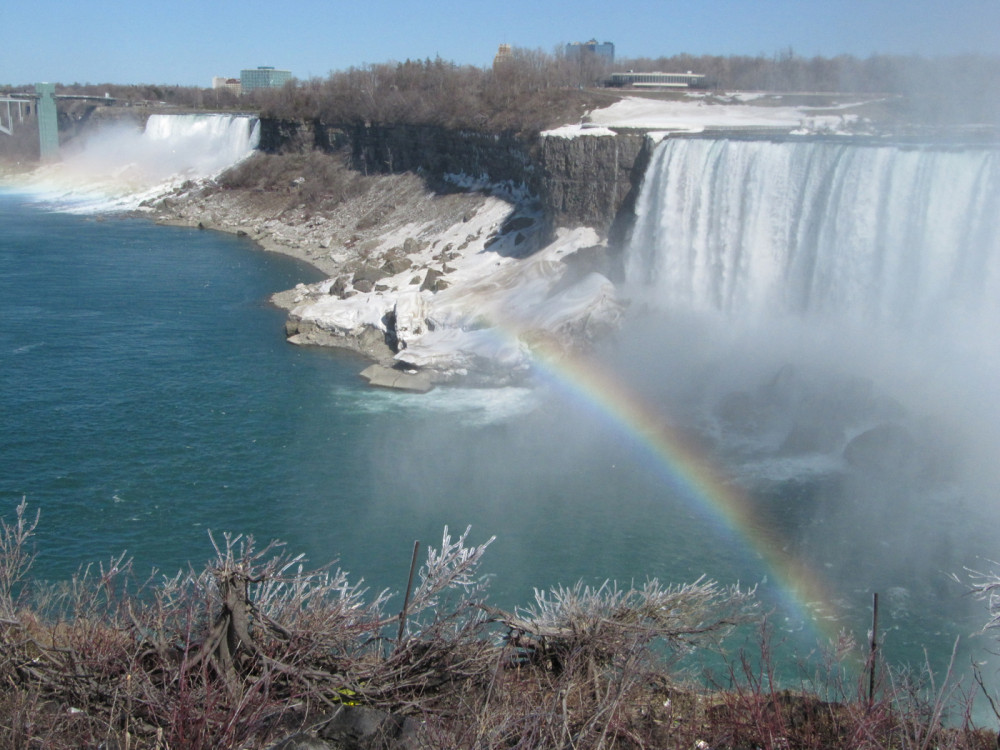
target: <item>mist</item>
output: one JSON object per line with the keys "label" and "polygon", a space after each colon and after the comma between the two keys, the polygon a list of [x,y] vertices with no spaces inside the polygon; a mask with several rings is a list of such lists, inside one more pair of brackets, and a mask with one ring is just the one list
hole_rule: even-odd
{"label": "mist", "polygon": [[63,147],[60,162],[40,168],[32,177],[32,188],[52,200],[87,211],[135,208],[143,199],[160,194],[187,181],[211,177],[251,154],[259,138],[256,118],[241,116],[217,115],[152,115],[143,128],[130,121],[104,125]]}
{"label": "mist", "polygon": [[1000,442],[1000,407],[995,396],[1000,358],[991,343],[1000,331],[998,154],[995,149],[791,143],[689,141],[663,145],[648,172],[625,265],[640,312],[623,333],[623,373],[637,372],[637,382],[699,433],[732,477],[764,505],[795,506],[798,550],[843,591],[894,588],[931,603],[948,588],[948,576],[995,554],[983,531],[997,521],[995,448]]}

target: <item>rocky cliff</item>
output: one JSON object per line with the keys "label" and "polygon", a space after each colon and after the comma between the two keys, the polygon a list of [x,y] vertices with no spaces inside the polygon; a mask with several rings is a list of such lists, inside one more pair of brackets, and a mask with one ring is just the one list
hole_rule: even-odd
{"label": "rocky cliff", "polygon": [[591,226],[610,236],[612,243],[621,238],[629,226],[635,200],[649,157],[651,146],[647,137],[639,134],[620,134],[615,136],[543,137],[538,141],[536,167],[540,175],[538,192],[546,218],[554,226]]}
{"label": "rocky cliff", "polygon": [[261,121],[260,150],[272,153],[302,152],[317,149],[328,151],[349,149],[353,167],[366,174],[416,172],[438,181],[445,176],[461,176],[470,184],[480,181],[537,197],[550,230],[560,226],[589,226],[612,238],[626,226],[648,156],[647,140],[643,134],[624,134],[616,136],[546,137],[524,137],[509,133],[493,134],[448,129],[429,125],[333,125],[316,121],[265,119]]}

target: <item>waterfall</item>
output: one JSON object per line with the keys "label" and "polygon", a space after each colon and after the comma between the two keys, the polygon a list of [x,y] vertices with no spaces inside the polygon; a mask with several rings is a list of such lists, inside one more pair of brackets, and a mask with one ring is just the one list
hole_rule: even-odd
{"label": "waterfall", "polygon": [[62,161],[37,171],[27,187],[41,199],[65,210],[84,212],[134,209],[144,200],[162,194],[187,181],[212,177],[252,153],[259,141],[259,122],[255,116],[222,114],[187,114],[183,115],[151,115],[143,128],[137,128],[134,122],[120,122],[101,126],[76,143],[63,148]]}
{"label": "waterfall", "polygon": [[859,465],[856,437],[877,426],[905,430],[916,449],[907,454],[908,467],[895,486],[910,491],[935,464],[927,455],[951,454],[950,479],[963,486],[961,493],[977,506],[1000,478],[993,455],[1000,442],[1000,403],[993,394],[1000,375],[1000,355],[994,343],[1000,335],[1000,149],[987,146],[912,145],[824,140],[779,141],[676,138],[657,145],[636,203],[636,220],[623,257],[626,285],[635,313],[630,329],[646,375],[674,410],[689,412],[716,443],[745,457],[821,455],[840,466],[848,458]]}
{"label": "waterfall", "polygon": [[153,152],[164,151],[181,156],[181,163],[175,163],[179,171],[200,176],[209,176],[237,162],[248,155],[256,148],[259,138],[259,122],[256,118],[234,115],[191,115],[153,115],[148,119],[143,134],[142,142]]}
{"label": "waterfall", "polygon": [[1000,317],[1000,153],[996,149],[854,144],[818,141],[782,142],[696,139],[670,139],[659,145],[647,171],[636,208],[637,218],[625,259],[627,281],[657,307],[718,311],[728,316],[783,315],[835,316],[878,325],[920,327],[945,315],[995,321]]}

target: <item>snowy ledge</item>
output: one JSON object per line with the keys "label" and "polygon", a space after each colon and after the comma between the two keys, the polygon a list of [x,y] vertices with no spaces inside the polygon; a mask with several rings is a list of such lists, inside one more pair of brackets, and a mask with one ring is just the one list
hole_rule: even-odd
{"label": "snowy ledge", "polygon": [[771,131],[805,135],[826,134],[851,135],[868,131],[869,123],[850,110],[872,102],[868,98],[821,108],[801,106],[763,106],[746,102],[759,100],[763,95],[690,95],[683,99],[658,99],[635,96],[626,97],[608,107],[592,111],[578,124],[565,126],[542,132],[542,137],[571,138],[614,135],[617,130],[645,130],[659,133],[694,134],[713,131],[745,131],[752,132]]}

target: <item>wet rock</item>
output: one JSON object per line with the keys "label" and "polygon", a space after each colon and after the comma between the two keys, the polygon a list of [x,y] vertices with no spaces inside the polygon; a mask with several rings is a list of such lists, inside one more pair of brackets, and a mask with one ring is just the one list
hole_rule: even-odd
{"label": "wet rock", "polygon": [[532,226],[535,222],[533,218],[529,217],[512,217],[504,223],[502,230],[503,233],[515,232]]}
{"label": "wet rock", "polygon": [[428,290],[434,292],[447,288],[448,284],[444,281],[442,271],[435,269],[429,269],[420,287],[421,291]]}
{"label": "wet rock", "polygon": [[842,444],[843,432],[837,425],[825,423],[795,423],[780,446],[780,452],[785,454],[826,453],[837,448]]}
{"label": "wet rock", "polygon": [[336,296],[342,299],[346,298],[347,292],[347,281],[345,277],[338,277],[330,287],[329,294]]}
{"label": "wet rock", "polygon": [[882,474],[910,473],[915,467],[917,455],[916,444],[911,434],[905,427],[895,424],[883,424],[862,433],[850,441],[844,449],[844,458],[854,468],[871,473]]}
{"label": "wet rock", "polygon": [[425,393],[433,389],[433,384],[426,373],[401,370],[377,364],[365,368],[360,374],[371,386],[420,393]]}

